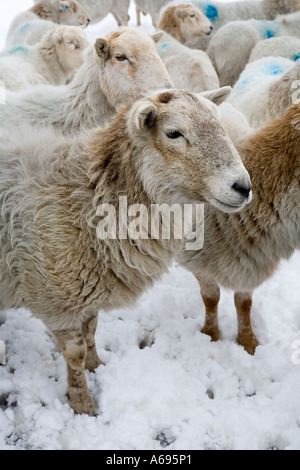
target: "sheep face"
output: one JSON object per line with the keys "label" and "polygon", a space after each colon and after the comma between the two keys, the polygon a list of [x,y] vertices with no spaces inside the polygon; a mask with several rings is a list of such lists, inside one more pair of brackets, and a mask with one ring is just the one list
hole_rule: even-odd
{"label": "sheep face", "polygon": [[188,44],[193,40],[202,37],[211,35],[213,31],[213,27],[210,21],[200,10],[190,3],[185,3],[174,6],[170,6],[164,11],[160,20],[158,27],[170,34],[183,44]]}
{"label": "sheep face", "polygon": [[[146,190],[153,200],[157,203],[165,202],[171,204],[175,202],[187,203],[192,201],[207,202],[225,212],[236,212],[242,209],[251,199],[251,185],[250,178],[234,146],[220,124],[217,106],[213,102],[218,103],[228,95],[228,87],[213,92],[205,98],[201,95],[195,95],[191,93],[178,90],[172,90],[159,93],[135,104],[132,109],[130,119],[130,130],[134,141],[140,142],[141,146],[149,150],[142,157],[140,173]],[[150,146],[154,151],[149,151]]]}
{"label": "sheep face", "polygon": [[72,0],[61,0],[54,2],[56,3],[55,7],[57,11],[58,17],[58,23],[61,24],[79,26],[86,26],[90,23],[90,19],[85,11],[76,1]]}
{"label": "sheep face", "polygon": [[212,24],[208,18],[199,10],[192,4],[180,4],[175,7],[175,17],[178,22],[178,26],[182,38],[184,43],[186,43],[190,40],[200,37],[207,36],[211,35],[213,28]]}
{"label": "sheep face", "polygon": [[156,50],[155,41],[160,40],[161,34],[159,33],[151,37],[142,32],[125,28],[119,32],[113,33],[106,38],[96,40],[95,48],[98,56],[100,86],[106,96],[106,98],[110,105],[116,108],[132,99],[136,99],[152,90],[170,88],[172,87],[171,81],[167,71]]}
{"label": "sheep face", "polygon": [[69,26],[64,26],[56,29],[53,33],[53,39],[56,49],[58,60],[63,70],[66,75],[71,74],[83,64],[86,50],[90,47],[90,44],[86,37],[84,31],[77,27]]}

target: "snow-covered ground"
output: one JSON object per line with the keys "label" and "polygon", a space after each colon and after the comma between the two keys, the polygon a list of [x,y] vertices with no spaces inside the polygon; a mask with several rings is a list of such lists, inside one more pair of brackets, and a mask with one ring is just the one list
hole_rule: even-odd
{"label": "snow-covered ground", "polygon": [[[283,262],[279,271],[255,293],[253,312],[254,328],[260,344],[254,357],[250,357],[235,341],[237,327],[232,292],[222,291],[220,310],[220,322],[223,335],[221,342],[211,343],[208,337],[200,333],[204,318],[204,310],[197,282],[190,273],[176,266],[151,290],[143,295],[133,309],[100,314],[99,325],[96,338],[99,355],[107,365],[98,369],[95,374],[87,374],[89,387],[99,406],[100,413],[98,417],[76,416],[70,408],[65,395],[67,384],[66,364],[55,343],[42,323],[23,311],[8,311],[1,318],[6,320],[0,327],[0,339],[7,344],[7,365],[0,367],[0,450],[18,449],[71,450],[79,449],[132,450],[137,449],[162,450],[225,449],[262,450],[267,449],[300,450],[300,254],[298,253],[288,262]],[[13,16],[31,5],[31,0],[0,0],[0,48],[4,46],[5,35]],[[115,28],[115,21],[110,15],[103,22],[87,29],[90,40]],[[152,32],[151,19],[143,17],[143,31]],[[131,25],[135,25],[135,10],[131,7]]]}

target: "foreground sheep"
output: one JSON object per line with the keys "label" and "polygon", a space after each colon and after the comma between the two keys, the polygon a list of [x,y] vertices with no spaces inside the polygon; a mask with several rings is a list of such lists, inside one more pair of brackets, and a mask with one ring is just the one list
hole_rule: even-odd
{"label": "foreground sheep", "polygon": [[300,73],[300,61],[294,62],[284,58],[276,57],[267,57],[248,64],[228,99],[229,102],[244,114],[252,128],[259,128],[268,121],[276,117],[280,117],[293,102],[297,93],[299,87]]}
{"label": "foreground sheep", "polygon": [[84,54],[86,50],[90,45],[84,32],[77,27],[67,26],[62,26],[48,32],[44,37],[40,43],[35,46],[30,47],[17,47],[3,53],[0,57],[0,81],[4,83],[6,88],[15,91],[29,88],[33,85],[44,84],[62,85],[72,78],[74,73],[84,62]]}
{"label": "foreground sheep", "polygon": [[284,16],[278,16],[275,21],[261,21],[257,20],[239,21],[235,21],[228,24],[222,28],[215,34],[210,43],[207,52],[219,76],[221,85],[226,85],[233,86],[236,82],[249,60],[252,49],[262,40],[277,36],[289,35],[297,37],[300,37],[300,12]]}
{"label": "foreground sheep", "polygon": [[106,124],[116,112],[116,108],[130,100],[135,99],[151,90],[168,88],[172,86],[168,73],[156,51],[155,41],[160,39],[162,33],[157,33],[151,37],[140,31],[125,28],[117,32],[112,33],[107,37],[98,39],[94,47],[88,53],[84,64],[77,72],[69,85],[56,87],[52,86],[41,86],[17,93],[6,91],[6,105],[0,105],[0,126],[14,125],[18,123],[34,125],[49,125],[53,126],[65,134]]}
{"label": "foreground sheep", "polygon": [[33,45],[39,42],[47,31],[55,28],[59,24],[78,26],[87,26],[90,21],[87,14],[79,4],[73,0],[41,0],[33,8],[18,15],[13,21],[8,31],[6,39],[6,48],[22,45]]}
{"label": "foreground sheep", "polygon": [[160,16],[158,24],[158,29],[164,31],[175,38],[179,42],[192,48],[199,38],[206,36],[210,36],[213,30],[213,27],[211,23],[204,14],[199,11],[192,3],[180,3],[177,5],[168,7],[163,10]]}
{"label": "foreground sheep", "polygon": [[84,8],[87,12],[90,18],[92,23],[96,23],[102,20],[108,13],[112,13],[118,24],[118,26],[127,26],[130,19],[128,12],[130,4],[130,0],[79,0],[80,3]]}
{"label": "foreground sheep", "polygon": [[253,200],[239,215],[223,214],[210,207],[206,207],[205,222],[205,240],[203,250],[198,252],[181,251],[180,262],[195,274],[200,283],[202,295],[206,308],[206,318],[203,332],[211,336],[215,342],[220,336],[218,324],[218,305],[220,298],[219,285],[235,291],[235,303],[238,315],[238,341],[250,354],[254,354],[257,342],[251,326],[252,293],[256,288],[273,275],[281,260],[290,258],[296,249],[300,249],[300,191],[299,186],[300,164],[300,104],[291,106],[284,116],[271,122],[263,129],[237,147],[250,174],[253,185]]}
{"label": "foreground sheep", "polygon": [[[215,106],[206,99],[187,92],[172,90],[154,94],[131,105],[124,106],[106,129],[96,129],[67,140],[49,131],[27,129],[0,134],[0,179],[1,309],[25,307],[44,322],[58,340],[67,363],[69,378],[68,394],[71,405],[76,413],[95,414],[97,408],[87,388],[84,368],[93,371],[101,362],[97,355],[94,337],[99,309],[109,310],[131,305],[146,288],[152,285],[166,270],[183,243],[175,237],[173,229],[169,240],[162,239],[161,232],[155,240],[149,234],[152,204],[178,204],[182,207],[188,202],[209,202],[224,211],[233,212],[241,210],[249,200],[250,180],[237,152],[218,121]],[[127,207],[142,203],[148,217],[141,224],[141,232],[150,236],[132,239],[122,226],[109,238],[107,231],[100,229],[109,207],[114,209],[116,217],[114,221],[127,219],[127,212],[120,214],[119,196],[126,196]],[[211,92],[210,98],[218,101],[229,92],[223,89]]]}

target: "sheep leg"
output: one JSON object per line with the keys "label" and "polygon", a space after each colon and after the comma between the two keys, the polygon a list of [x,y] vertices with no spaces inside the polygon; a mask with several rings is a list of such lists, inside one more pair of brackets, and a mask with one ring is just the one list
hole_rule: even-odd
{"label": "sheep leg", "polygon": [[214,281],[201,276],[202,275],[195,275],[200,285],[201,292],[202,298],[206,308],[205,323],[203,328],[202,333],[209,335],[214,342],[220,340],[220,332],[218,324],[218,306],[220,298],[220,289],[217,283]]}
{"label": "sheep leg", "polygon": [[137,22],[137,26],[141,26],[141,12],[140,8],[136,6],[136,12]]}
{"label": "sheep leg", "polygon": [[237,312],[238,320],[238,343],[243,346],[246,351],[251,355],[254,355],[256,348],[259,344],[253,332],[251,321],[252,295],[252,293],[241,293],[235,292],[235,304]]}
{"label": "sheep leg", "polygon": [[98,318],[98,313],[84,323],[82,329],[82,333],[84,338],[87,345],[87,354],[85,362],[85,368],[91,372],[95,372],[98,366],[104,365],[98,356],[95,343],[95,333],[97,328]]}
{"label": "sheep leg", "polygon": [[74,409],[75,413],[80,414],[87,414],[93,417],[97,412],[97,407],[91,396],[87,386],[84,367],[87,355],[87,345],[81,331],[75,330],[67,330],[63,331],[55,331],[54,333],[59,343],[66,361],[68,370],[68,394],[70,406]]}

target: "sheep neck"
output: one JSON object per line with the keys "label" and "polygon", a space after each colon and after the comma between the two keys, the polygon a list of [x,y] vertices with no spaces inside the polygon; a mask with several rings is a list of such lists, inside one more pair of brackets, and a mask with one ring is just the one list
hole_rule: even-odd
{"label": "sheep neck", "polygon": [[300,131],[293,126],[293,120],[299,120],[300,116],[297,106],[293,106],[283,118],[275,120],[241,145],[239,149],[246,167],[250,174],[253,184],[253,200],[246,210],[236,216],[246,227],[249,223],[249,231],[257,241],[263,245],[271,243],[279,257],[283,256],[289,257],[295,249],[299,248],[300,224],[300,214],[299,210],[300,198],[298,176],[299,170],[298,151],[300,143]]}
{"label": "sheep neck", "polygon": [[109,103],[101,88],[99,78],[99,70],[96,63],[90,60],[91,55],[77,72],[71,83],[67,86],[68,92],[64,108],[64,118],[63,129],[77,132],[87,128],[92,128],[105,125],[112,117],[115,113],[115,109]]}

